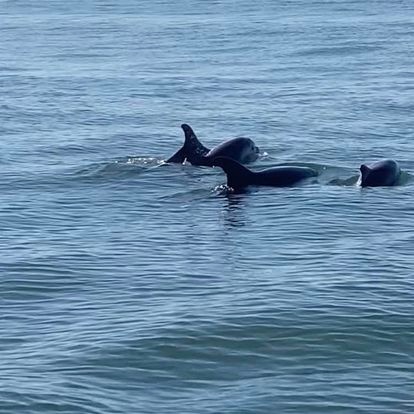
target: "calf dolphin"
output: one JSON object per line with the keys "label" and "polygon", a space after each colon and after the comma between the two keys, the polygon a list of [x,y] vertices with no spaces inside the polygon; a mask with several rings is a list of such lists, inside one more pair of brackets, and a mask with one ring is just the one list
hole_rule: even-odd
{"label": "calf dolphin", "polygon": [[234,160],[226,157],[218,157],[213,161],[213,165],[221,167],[227,175],[227,185],[235,190],[241,189],[250,185],[262,186],[285,187],[293,185],[307,178],[315,177],[319,174],[314,170],[308,167],[290,166],[283,166],[275,167],[256,172],[250,170]]}
{"label": "calf dolphin", "polygon": [[241,163],[249,163],[255,161],[258,157],[259,153],[259,149],[251,139],[241,137],[228,140],[215,147],[211,150],[207,148],[199,141],[192,128],[186,124],[182,124],[181,127],[183,129],[185,136],[184,146],[165,162],[174,163],[182,163],[186,160],[194,165],[209,166],[213,166],[213,160],[217,157],[223,156],[231,158]]}
{"label": "calf dolphin", "polygon": [[360,166],[360,170],[361,174],[358,183],[362,187],[392,186],[397,183],[401,173],[400,168],[397,162],[393,160],[388,159],[386,160],[379,161],[369,165],[363,164]]}

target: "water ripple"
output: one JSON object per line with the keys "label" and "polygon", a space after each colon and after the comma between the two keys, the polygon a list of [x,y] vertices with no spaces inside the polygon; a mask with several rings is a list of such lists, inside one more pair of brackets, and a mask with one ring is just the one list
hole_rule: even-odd
{"label": "water ripple", "polygon": [[[412,2],[358,1],[265,1],[259,6],[251,2],[130,2],[1,2],[0,129],[0,304],[2,317],[0,411],[7,413],[266,413],[414,413],[413,388],[414,350],[413,200],[412,55],[413,33]],[[212,147],[228,136],[249,136],[257,142],[263,154],[250,168],[258,170],[276,165],[305,165],[319,170],[318,180],[296,188],[253,188],[239,195],[222,190],[227,179],[220,169],[163,163],[184,143],[180,123],[191,123],[203,141]],[[360,163],[395,157],[404,171],[400,185],[389,188],[357,188]]]}

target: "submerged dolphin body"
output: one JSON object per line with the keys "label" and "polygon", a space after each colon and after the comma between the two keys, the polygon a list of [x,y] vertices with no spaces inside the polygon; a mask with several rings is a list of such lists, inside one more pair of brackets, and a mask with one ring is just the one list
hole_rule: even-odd
{"label": "submerged dolphin body", "polygon": [[185,123],[181,125],[185,135],[185,141],[183,147],[167,160],[168,163],[182,163],[186,160],[194,165],[207,166],[212,166],[215,158],[224,156],[235,160],[241,163],[249,163],[255,161],[259,155],[259,149],[251,139],[241,137],[228,140],[211,149],[206,148],[198,139],[191,127]]}
{"label": "submerged dolphin body", "polygon": [[363,164],[361,165],[360,170],[361,174],[358,183],[362,187],[392,186],[397,183],[400,176],[401,172],[400,168],[397,162],[393,160],[388,159],[386,160],[379,161],[369,165]]}
{"label": "submerged dolphin body", "polygon": [[235,190],[240,190],[250,185],[259,186],[287,187],[298,183],[306,178],[315,177],[318,175],[317,171],[307,167],[291,166],[283,166],[275,167],[256,172],[250,170],[234,160],[226,157],[218,157],[213,161],[213,165],[221,167],[227,175],[227,185]]}

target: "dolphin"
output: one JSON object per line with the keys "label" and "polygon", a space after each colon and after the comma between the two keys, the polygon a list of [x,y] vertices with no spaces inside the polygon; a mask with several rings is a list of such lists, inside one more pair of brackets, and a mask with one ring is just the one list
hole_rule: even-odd
{"label": "dolphin", "polygon": [[183,129],[185,136],[185,141],[183,147],[179,150],[166,161],[168,163],[182,163],[186,160],[194,165],[207,166],[213,166],[212,161],[218,157],[223,156],[231,158],[243,164],[255,161],[259,155],[259,149],[251,139],[241,137],[228,140],[211,149],[206,148],[198,139],[193,130],[188,124],[182,124],[181,127]]}
{"label": "dolphin", "polygon": [[213,160],[213,165],[221,167],[227,175],[227,185],[235,190],[240,190],[250,185],[259,186],[285,187],[294,185],[307,178],[318,176],[318,172],[308,167],[290,166],[283,166],[275,167],[256,172],[250,170],[236,161],[227,157],[218,157]]}
{"label": "dolphin", "polygon": [[396,161],[389,159],[385,159],[387,160],[382,160],[369,165],[363,163],[360,167],[360,177],[358,183],[361,187],[393,186],[397,183],[401,173],[400,167]]}

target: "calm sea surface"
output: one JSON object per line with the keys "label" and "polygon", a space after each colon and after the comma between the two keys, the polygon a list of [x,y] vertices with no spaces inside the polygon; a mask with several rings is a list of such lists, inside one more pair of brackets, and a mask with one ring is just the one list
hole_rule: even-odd
{"label": "calm sea surface", "polygon": [[[223,413],[242,414],[293,413],[414,413],[414,11],[413,0],[261,1],[78,1],[2,1],[0,7],[0,410],[1,414]],[[201,141],[210,148],[228,138],[248,135],[261,149],[261,158],[251,167],[258,169],[283,163],[315,166],[321,174],[318,181],[293,188],[259,188],[240,195],[224,194],[217,188],[226,181],[221,169],[162,163],[183,144],[181,122],[192,124]],[[396,159],[404,171],[402,183],[397,187],[362,189],[355,186],[359,165],[386,157]]]}

